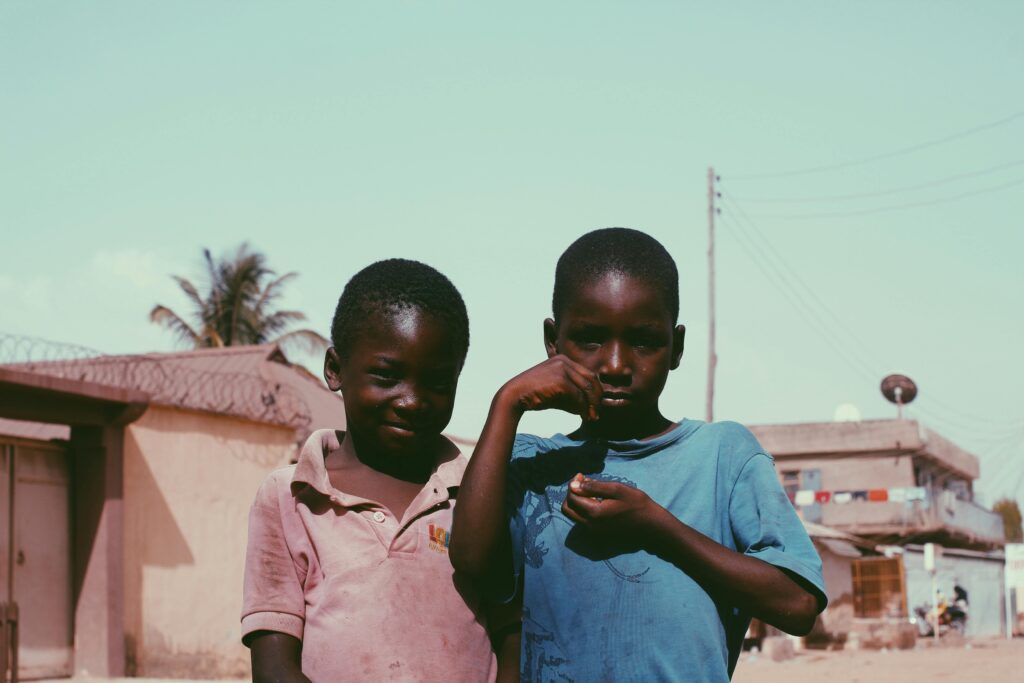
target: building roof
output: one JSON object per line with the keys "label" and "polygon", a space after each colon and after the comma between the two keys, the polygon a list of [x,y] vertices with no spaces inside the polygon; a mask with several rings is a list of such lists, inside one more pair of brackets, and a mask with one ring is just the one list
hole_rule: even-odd
{"label": "building roof", "polygon": [[913,455],[928,460],[968,480],[976,479],[980,472],[978,457],[913,420],[867,420],[855,422],[834,422],[758,425],[749,427],[761,444],[776,458],[799,457],[847,457],[867,455]]}
{"label": "building roof", "polygon": [[41,441],[60,440],[68,440],[70,436],[70,428],[66,425],[52,424],[0,418],[0,435],[10,436]]}
{"label": "building roof", "polygon": [[290,363],[278,345],[268,344],[196,350],[184,352],[125,355],[96,355],[91,357],[23,362],[3,365],[21,371],[141,391],[149,396],[150,403],[228,415],[256,421],[294,427],[300,439],[316,428],[345,428],[343,401],[303,367]]}
{"label": "building roof", "polygon": [[866,554],[876,554],[876,547],[874,543],[866,539],[826,526],[801,519],[804,527],[810,537],[817,543],[827,548],[835,554],[843,557],[858,558]]}

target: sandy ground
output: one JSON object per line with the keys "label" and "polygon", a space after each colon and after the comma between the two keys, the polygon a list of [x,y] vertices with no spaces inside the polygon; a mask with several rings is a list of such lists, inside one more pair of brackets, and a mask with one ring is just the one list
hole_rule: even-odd
{"label": "sandy ground", "polygon": [[[920,648],[910,651],[842,651],[838,652],[806,651],[787,661],[775,662],[759,654],[743,653],[733,678],[734,683],[878,683],[966,679],[973,683],[1013,683],[1024,680],[1024,637],[1011,641],[996,639],[973,639],[963,648]],[[109,679],[81,678],[41,683],[82,683],[102,681],[112,683],[208,683],[204,681],[185,681],[181,679]]]}
{"label": "sandy ground", "polygon": [[892,681],[968,680],[972,683],[995,683],[1024,681],[1024,639],[1018,638],[1012,641],[1001,639],[972,639],[962,648],[919,648],[908,651],[875,651],[839,652],[805,651],[788,661],[776,662],[757,654],[746,653],[742,655],[733,678],[734,683],[878,683]]}

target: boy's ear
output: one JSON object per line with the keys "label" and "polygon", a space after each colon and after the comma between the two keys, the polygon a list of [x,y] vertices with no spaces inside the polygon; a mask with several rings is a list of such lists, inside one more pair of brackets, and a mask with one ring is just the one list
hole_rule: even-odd
{"label": "boy's ear", "polygon": [[559,354],[557,346],[557,327],[554,319],[548,318],[543,322],[544,338],[545,349],[549,359]]}
{"label": "boy's ear", "polygon": [[684,350],[685,326],[680,324],[673,329],[672,340],[672,360],[671,369],[674,370],[679,367]]}
{"label": "boy's ear", "polygon": [[336,392],[342,389],[341,371],[342,365],[342,360],[335,347],[328,347],[325,355],[323,375],[329,389]]}

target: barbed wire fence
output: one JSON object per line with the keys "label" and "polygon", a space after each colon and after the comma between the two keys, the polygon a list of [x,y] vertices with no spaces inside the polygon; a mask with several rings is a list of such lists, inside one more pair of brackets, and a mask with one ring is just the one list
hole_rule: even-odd
{"label": "barbed wire fence", "polygon": [[200,411],[226,414],[255,421],[290,426],[300,430],[307,429],[312,420],[310,409],[300,394],[289,386],[244,373],[192,368],[182,356],[157,354],[151,355],[109,355],[90,348],[33,337],[0,333],[0,366],[33,373],[114,387],[135,389],[148,394],[152,402]]}

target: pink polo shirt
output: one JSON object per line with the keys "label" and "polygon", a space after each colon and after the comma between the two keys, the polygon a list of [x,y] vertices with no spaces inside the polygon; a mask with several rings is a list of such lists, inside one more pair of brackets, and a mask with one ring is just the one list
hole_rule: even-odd
{"label": "pink polo shirt", "polygon": [[291,635],[302,640],[302,672],[313,681],[495,681],[496,665],[477,592],[455,579],[447,552],[456,492],[467,462],[462,456],[441,465],[414,499],[401,522],[375,501],[354,497],[331,486],[324,462],[325,454],[340,447],[334,430],[321,430],[312,434],[303,448],[296,465],[272,472],[262,485],[251,508],[242,615],[242,636],[266,629]]}

